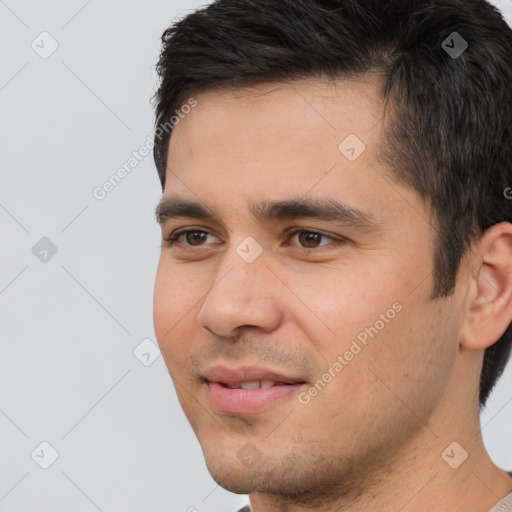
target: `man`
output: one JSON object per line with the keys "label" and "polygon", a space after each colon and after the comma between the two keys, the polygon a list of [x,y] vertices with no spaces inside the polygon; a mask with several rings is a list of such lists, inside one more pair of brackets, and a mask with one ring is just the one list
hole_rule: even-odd
{"label": "man", "polygon": [[512,510],[512,476],[492,462],[483,444],[478,415],[509,358],[512,336],[512,32],[495,7],[483,0],[219,0],[185,17],[165,32],[158,70],[161,80],[156,96],[155,160],[164,192],[157,210],[163,240],[154,296],[154,328],[182,407],[202,447],[208,469],[219,485],[235,493],[248,494],[253,512],[351,511],[426,512]]}

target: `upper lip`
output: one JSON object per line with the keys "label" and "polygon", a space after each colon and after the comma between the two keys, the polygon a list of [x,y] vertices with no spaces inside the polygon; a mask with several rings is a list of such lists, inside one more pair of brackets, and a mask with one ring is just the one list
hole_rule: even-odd
{"label": "upper lip", "polygon": [[287,375],[259,367],[251,367],[245,366],[233,369],[223,366],[214,366],[206,370],[203,375],[209,382],[218,382],[226,384],[230,386],[236,386],[243,382],[258,381],[269,381],[286,383],[290,384],[299,383],[305,383],[304,379]]}

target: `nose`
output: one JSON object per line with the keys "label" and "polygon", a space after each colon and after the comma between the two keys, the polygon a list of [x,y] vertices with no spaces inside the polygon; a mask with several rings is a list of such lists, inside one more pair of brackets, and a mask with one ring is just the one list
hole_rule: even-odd
{"label": "nose", "polygon": [[278,328],[283,319],[283,311],[278,302],[279,288],[284,286],[267,266],[264,253],[251,263],[244,261],[234,249],[225,253],[223,261],[218,267],[207,294],[198,314],[198,322],[200,326],[219,337],[228,338],[235,337],[243,327],[257,328],[265,332],[269,332]]}

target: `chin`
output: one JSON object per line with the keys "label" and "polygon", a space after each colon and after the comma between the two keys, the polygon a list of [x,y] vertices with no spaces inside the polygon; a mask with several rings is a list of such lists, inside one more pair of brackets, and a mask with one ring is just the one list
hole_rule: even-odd
{"label": "chin", "polygon": [[318,488],[329,488],[335,485],[340,485],[330,464],[328,469],[322,466],[325,461],[325,457],[313,455],[307,458],[307,464],[295,454],[282,455],[264,453],[252,464],[244,464],[239,458],[239,451],[230,447],[221,448],[218,444],[213,450],[203,450],[208,470],[215,482],[225,489],[236,494],[265,493],[284,496],[298,496],[318,492]]}
{"label": "chin", "polygon": [[210,474],[215,482],[225,489],[236,494],[250,494],[260,489],[259,477],[255,477],[255,471],[244,467],[240,464],[234,461],[226,464],[221,462],[218,459],[214,461],[206,462],[207,467]]}
{"label": "chin", "polygon": [[[274,475],[276,461],[268,460],[272,458],[258,450],[253,443],[249,441],[235,442],[231,439],[222,441],[217,438],[217,442],[201,444],[205,461],[208,470],[215,482],[225,489],[236,494],[248,494],[259,491],[264,491],[275,485],[276,475]],[[247,454],[252,455],[252,458],[248,459]]]}

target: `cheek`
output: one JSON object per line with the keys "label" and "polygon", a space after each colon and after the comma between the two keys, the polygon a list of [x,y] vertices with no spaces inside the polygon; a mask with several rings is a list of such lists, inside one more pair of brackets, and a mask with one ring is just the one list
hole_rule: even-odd
{"label": "cheek", "polygon": [[448,303],[431,304],[419,297],[413,299],[405,297],[400,301],[403,307],[402,311],[381,330],[377,336],[369,341],[366,351],[368,358],[365,364],[370,371],[368,386],[375,388],[373,393],[362,392],[366,401],[377,407],[381,404],[387,404],[387,409],[397,416],[410,414],[410,410],[426,421],[437,406],[448,385],[457,353],[457,338],[456,325],[452,320],[451,308]]}
{"label": "cheek", "polygon": [[161,259],[160,261],[155,280],[153,299],[153,319],[155,331],[159,343],[163,343],[164,335],[171,325],[169,316],[173,314],[173,308],[176,303],[175,289],[172,283],[172,277],[169,273],[164,271]]}
{"label": "cheek", "polygon": [[289,281],[294,283],[293,291],[300,300],[293,306],[294,320],[305,334],[320,347],[337,355],[340,351],[344,351],[359,334],[364,339],[365,330],[376,323],[379,331],[386,325],[380,318],[388,312],[386,319],[391,323],[393,318],[399,315],[393,307],[399,296],[395,289],[381,277],[377,277],[378,272],[372,274],[354,264],[350,268],[338,267],[335,272],[326,267],[325,274],[317,272],[314,278],[310,276],[302,277],[298,280],[296,275],[293,282],[289,276]]}
{"label": "cheek", "polygon": [[337,272],[330,276],[303,279],[293,290],[309,308],[307,315],[299,314],[304,311],[303,306],[295,308],[295,321],[312,344],[319,363],[326,367],[319,370],[326,371],[342,355],[347,362],[334,380],[345,389],[349,389],[364,402],[370,401],[374,392],[365,392],[380,387],[382,392],[392,395],[370,370],[371,370],[395,391],[407,395],[411,386],[432,395],[433,399],[440,393],[448,378],[455,355],[453,345],[448,342],[456,336],[456,322],[450,317],[452,309],[446,301],[439,303],[428,303],[431,286],[430,280],[426,280],[411,293],[408,279],[411,268],[400,271],[399,267],[377,268],[365,272],[355,264],[350,270]]}
{"label": "cheek", "polygon": [[178,266],[166,264],[161,258],[155,280],[153,303],[153,320],[155,332],[160,348],[165,359],[172,355],[172,359],[184,353],[181,346],[187,344],[187,339],[191,336],[186,333],[190,331],[190,323],[193,319],[193,306],[201,296],[200,290],[196,290],[198,281],[184,278],[184,274]]}

